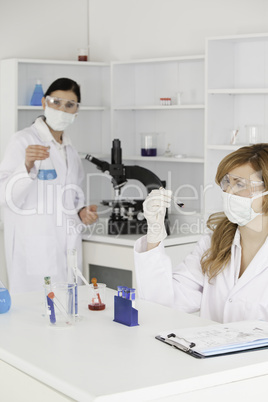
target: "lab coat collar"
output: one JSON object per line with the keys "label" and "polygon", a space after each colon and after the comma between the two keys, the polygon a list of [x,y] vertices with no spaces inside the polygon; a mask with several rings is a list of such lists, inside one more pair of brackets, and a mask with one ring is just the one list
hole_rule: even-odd
{"label": "lab coat collar", "polygon": [[[39,138],[44,142],[53,142],[57,145],[59,145],[55,139],[52,135],[46,123],[45,122],[43,117],[38,117],[34,123],[33,125],[37,130]],[[69,136],[64,132],[62,136],[62,142],[61,146],[72,145],[71,140]]]}
{"label": "lab coat collar", "polygon": [[238,227],[235,233],[233,241],[233,245],[238,247],[241,248],[241,236],[239,228]]}
{"label": "lab coat collar", "polygon": [[[233,295],[249,282],[263,271],[268,268],[267,256],[268,254],[268,236],[260,249],[249,264],[242,276],[238,280],[230,295]],[[240,232],[238,228],[235,234],[233,242],[233,246],[238,246],[241,250],[240,236]],[[239,268],[240,270],[240,263]]]}

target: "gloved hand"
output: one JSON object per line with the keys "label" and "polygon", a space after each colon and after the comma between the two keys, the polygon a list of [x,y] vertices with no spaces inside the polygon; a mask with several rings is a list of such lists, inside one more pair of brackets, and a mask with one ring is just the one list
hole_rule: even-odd
{"label": "gloved hand", "polygon": [[164,223],[166,208],[170,207],[172,191],[161,188],[158,190],[152,190],[143,203],[143,207],[144,215],[147,221],[148,226],[147,233],[147,243],[157,243],[163,240],[167,235]]}

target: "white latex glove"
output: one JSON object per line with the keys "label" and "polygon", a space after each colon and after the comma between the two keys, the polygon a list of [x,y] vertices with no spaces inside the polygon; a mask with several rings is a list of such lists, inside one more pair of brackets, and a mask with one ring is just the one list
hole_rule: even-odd
{"label": "white latex glove", "polygon": [[152,190],[143,203],[143,207],[144,215],[147,221],[148,226],[147,233],[147,243],[157,243],[163,240],[167,235],[164,222],[166,212],[166,208],[170,207],[172,191],[161,188],[162,189],[156,190]]}

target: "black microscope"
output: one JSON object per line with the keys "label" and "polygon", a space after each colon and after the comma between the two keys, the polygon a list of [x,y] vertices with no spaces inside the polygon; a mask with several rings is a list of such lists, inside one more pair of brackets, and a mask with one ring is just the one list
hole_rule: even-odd
{"label": "black microscope", "polygon": [[[122,152],[120,140],[114,138],[111,151],[111,163],[97,159],[91,155],[86,155],[85,159],[96,165],[101,171],[108,174],[112,177],[111,181],[115,192],[115,200],[104,200],[100,203],[112,207],[112,211],[108,223],[108,234],[112,235],[125,234],[146,234],[147,230],[147,223],[145,218],[144,218],[142,205],[144,200],[143,199],[129,200],[120,199],[121,188],[127,183],[127,181],[132,179],[140,181],[146,188],[148,195],[151,190],[161,187],[165,187],[166,183],[158,178],[154,173],[147,169],[136,165],[125,166],[122,162]],[[165,221],[166,231],[169,236],[170,232],[168,217],[168,212],[166,212]]]}

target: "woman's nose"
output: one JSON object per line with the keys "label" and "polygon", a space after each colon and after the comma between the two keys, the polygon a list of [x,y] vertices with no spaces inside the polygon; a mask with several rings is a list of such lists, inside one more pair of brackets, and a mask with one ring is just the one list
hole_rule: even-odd
{"label": "woman's nose", "polygon": [[226,192],[232,194],[233,194],[233,191],[231,186],[229,184],[227,188],[225,191]]}

